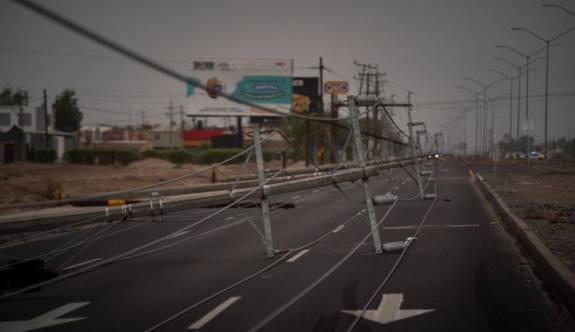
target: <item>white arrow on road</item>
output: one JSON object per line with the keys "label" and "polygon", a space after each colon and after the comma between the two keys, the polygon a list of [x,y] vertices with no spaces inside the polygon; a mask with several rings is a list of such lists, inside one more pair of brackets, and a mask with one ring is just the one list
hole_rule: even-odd
{"label": "white arrow on road", "polygon": [[[377,310],[366,310],[362,316],[363,318],[377,322],[381,324],[385,324],[399,320],[408,318],[434,311],[433,309],[402,310],[400,308],[403,301],[403,294],[384,294],[381,302]],[[360,310],[342,310],[342,312],[357,316],[361,315],[362,311]]]}
{"label": "white arrow on road", "polygon": [[61,324],[68,323],[84,319],[87,317],[71,318],[66,318],[58,319],[57,317],[64,315],[85,305],[89,304],[89,302],[79,302],[77,303],[70,303],[32,319],[25,321],[16,321],[0,322],[0,331],[7,332],[23,332]]}

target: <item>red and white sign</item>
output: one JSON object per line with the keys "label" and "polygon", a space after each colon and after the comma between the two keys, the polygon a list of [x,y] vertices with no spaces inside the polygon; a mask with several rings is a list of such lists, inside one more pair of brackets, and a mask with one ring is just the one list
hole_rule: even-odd
{"label": "red and white sign", "polygon": [[347,94],[349,90],[349,85],[347,81],[327,81],[325,82],[324,83],[324,94]]}

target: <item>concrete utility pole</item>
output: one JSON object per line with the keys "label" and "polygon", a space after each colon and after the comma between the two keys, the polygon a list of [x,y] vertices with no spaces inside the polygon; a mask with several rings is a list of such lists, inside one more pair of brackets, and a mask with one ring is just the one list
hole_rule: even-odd
{"label": "concrete utility pole", "polygon": [[[354,79],[360,79],[360,86],[359,90],[358,95],[370,95],[370,86],[371,76],[374,74],[370,72],[365,73],[368,69],[369,71],[373,70],[377,70],[378,65],[371,65],[371,63],[367,64],[358,62],[354,60],[354,65],[355,65],[361,68],[361,72],[357,74],[360,76],[358,77],[354,75]],[[366,130],[369,134],[370,130],[369,114],[367,112],[366,117]],[[364,92],[364,82],[366,82],[366,88]],[[366,107],[366,110],[370,108]]]}
{"label": "concrete utility pole", "polygon": [[145,111],[141,111],[142,121],[142,130],[144,130],[145,124]]}
{"label": "concrete utility pole", "polygon": [[[377,72],[374,74],[375,78],[375,93],[378,97],[383,94],[383,84],[386,83],[385,76],[386,78],[386,73],[381,73]],[[385,126],[380,126],[380,122],[379,115],[382,110],[382,106],[378,106],[374,113],[374,133],[381,136],[386,137],[382,132],[380,131],[385,130]],[[385,124],[383,113],[380,121]],[[380,144],[376,144],[376,149],[380,148]],[[387,137],[392,138],[389,134]],[[389,147],[389,151],[391,151],[391,147]],[[391,144],[391,139],[389,141]]]}
{"label": "concrete utility pole", "polygon": [[[366,74],[366,70],[377,70],[378,66],[377,65],[373,66],[371,63],[367,64],[358,62],[354,60],[354,65],[361,67],[361,73],[357,73],[359,77],[354,76],[354,79],[360,79],[360,86],[359,90],[358,95],[370,95],[370,86],[371,76],[374,73],[368,72]],[[369,114],[366,114],[367,126],[366,131],[369,132]],[[367,87],[365,92],[363,86],[365,81]]]}

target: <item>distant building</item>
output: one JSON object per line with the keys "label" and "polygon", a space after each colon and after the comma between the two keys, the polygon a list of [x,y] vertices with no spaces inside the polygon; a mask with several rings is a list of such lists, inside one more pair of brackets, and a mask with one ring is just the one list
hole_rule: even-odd
{"label": "distant building", "polygon": [[82,127],[80,142],[83,147],[99,147],[115,149],[116,148],[125,148],[140,151],[154,148],[153,147],[153,142],[147,139],[146,131],[141,129],[121,128],[106,126],[96,126],[92,127]]}
{"label": "distant building", "polygon": [[181,130],[176,131],[172,131],[164,129],[154,129],[146,132],[146,139],[152,142],[153,149],[165,150],[168,149],[178,149],[183,147],[183,139]]}
{"label": "distant building", "polygon": [[195,129],[191,130],[184,130],[184,141],[183,143],[184,147],[190,150],[194,150],[198,149],[202,145],[211,147],[212,141],[212,137],[219,136],[225,134],[231,134],[231,131],[224,129]]}
{"label": "distant building", "polygon": [[[4,133],[5,135],[0,135],[0,163],[8,163],[22,161],[28,161],[35,150],[48,148],[56,150],[57,161],[61,162],[66,151],[77,146],[76,134],[56,131],[54,127],[54,122],[53,114],[49,108],[46,120],[43,106],[38,107],[28,106],[21,107],[13,106],[0,106],[0,133]],[[20,134],[16,135],[20,129]],[[9,131],[11,135],[6,135]]]}

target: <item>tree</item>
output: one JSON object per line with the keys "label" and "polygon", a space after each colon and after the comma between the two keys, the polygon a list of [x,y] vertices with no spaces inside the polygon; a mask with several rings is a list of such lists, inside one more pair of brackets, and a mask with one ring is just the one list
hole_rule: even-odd
{"label": "tree", "polygon": [[27,93],[19,88],[14,91],[13,92],[11,87],[6,87],[8,88],[4,88],[0,94],[0,105],[5,106],[20,106],[27,105]]}
{"label": "tree", "polygon": [[55,112],[55,128],[60,131],[67,132],[74,132],[80,129],[82,118],[83,120],[83,114],[81,113],[77,104],[77,99],[74,97],[75,91],[71,89],[67,89],[57,96],[55,101],[52,106]]}

